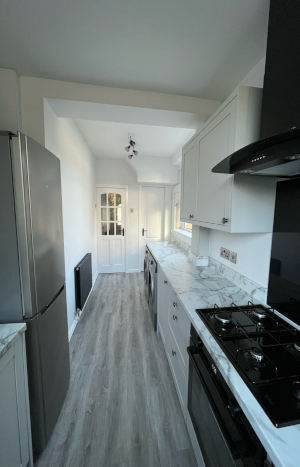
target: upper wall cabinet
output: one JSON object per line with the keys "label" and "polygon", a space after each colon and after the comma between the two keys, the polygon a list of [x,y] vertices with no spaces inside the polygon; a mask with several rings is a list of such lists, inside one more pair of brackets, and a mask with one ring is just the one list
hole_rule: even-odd
{"label": "upper wall cabinet", "polygon": [[196,194],[198,185],[197,168],[197,156],[196,151],[195,140],[192,140],[183,150],[182,164],[181,181],[181,218],[187,220],[197,216],[195,216],[197,209],[197,198]]}
{"label": "upper wall cabinet", "polygon": [[182,164],[181,220],[191,222],[197,225],[235,233],[272,232],[276,185],[276,180],[257,176],[216,174],[211,172],[212,168],[219,162],[238,149],[258,139],[259,135],[262,89],[243,86],[239,86],[235,91],[222,105],[188,143],[183,147]]}

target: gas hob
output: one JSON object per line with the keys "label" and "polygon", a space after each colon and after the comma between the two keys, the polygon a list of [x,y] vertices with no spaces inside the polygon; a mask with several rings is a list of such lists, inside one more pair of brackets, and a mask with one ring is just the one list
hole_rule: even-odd
{"label": "gas hob", "polygon": [[274,425],[278,428],[295,424],[300,424],[300,332],[276,315],[273,309],[249,302],[247,306],[238,306],[234,304],[230,307],[220,308],[216,305],[211,309],[201,309],[196,311],[204,323],[211,332],[234,367],[238,372]]}

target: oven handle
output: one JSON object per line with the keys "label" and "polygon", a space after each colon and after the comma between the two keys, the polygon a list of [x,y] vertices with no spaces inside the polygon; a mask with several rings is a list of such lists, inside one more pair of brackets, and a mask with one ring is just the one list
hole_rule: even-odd
{"label": "oven handle", "polygon": [[[212,396],[202,375],[194,358],[194,353],[197,353],[201,356],[200,352],[198,351],[197,347],[188,347],[187,350],[192,364],[201,382],[204,389],[212,410],[223,435],[225,441],[234,460],[244,458],[249,456],[244,443],[241,438],[240,434],[238,433],[239,440],[234,441],[220,413]],[[227,411],[226,406],[221,398],[221,395],[219,396]],[[228,415],[234,424],[229,412],[228,411]],[[235,429],[236,433],[238,431],[236,427]]]}

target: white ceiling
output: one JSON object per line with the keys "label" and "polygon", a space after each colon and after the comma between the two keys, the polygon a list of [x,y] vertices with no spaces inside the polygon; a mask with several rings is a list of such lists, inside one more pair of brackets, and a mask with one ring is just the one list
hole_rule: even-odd
{"label": "white ceiling", "polygon": [[96,157],[103,157],[120,158],[129,156],[125,149],[129,141],[129,134],[132,135],[136,144],[135,148],[139,153],[137,157],[149,156],[164,157],[171,157],[176,151],[180,147],[195,133],[195,130],[184,128],[176,128],[157,126],[123,123],[82,120],[75,120],[77,127],[91,150]]}
{"label": "white ceiling", "polygon": [[77,0],[2,0],[0,20],[0,66],[15,69],[22,75],[109,86],[223,100],[259,60],[265,54],[269,0]]}

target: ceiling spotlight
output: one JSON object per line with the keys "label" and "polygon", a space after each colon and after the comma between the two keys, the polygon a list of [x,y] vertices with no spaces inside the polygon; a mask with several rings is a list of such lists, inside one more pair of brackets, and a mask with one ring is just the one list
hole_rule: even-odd
{"label": "ceiling spotlight", "polygon": [[138,151],[137,150],[133,150],[133,153],[136,157],[138,155]]}
{"label": "ceiling spotlight", "polygon": [[132,159],[133,155],[134,154],[131,154],[127,156],[129,157],[127,158]]}
{"label": "ceiling spotlight", "polygon": [[125,148],[125,149],[128,153],[131,147],[130,145],[126,147]]}
{"label": "ceiling spotlight", "polygon": [[130,139],[130,144],[134,149],[135,143],[134,141]]}

